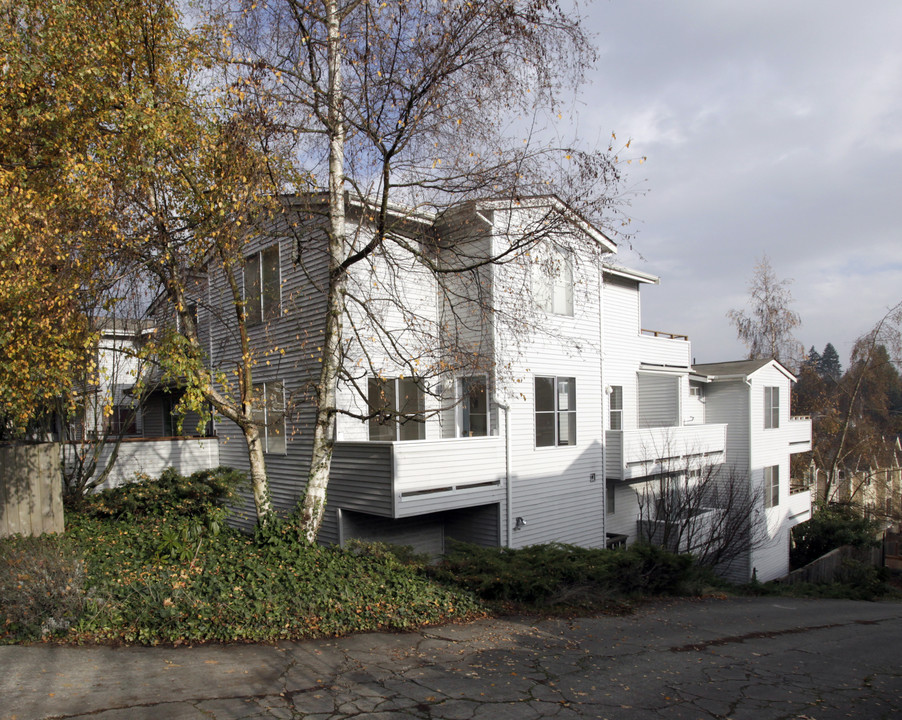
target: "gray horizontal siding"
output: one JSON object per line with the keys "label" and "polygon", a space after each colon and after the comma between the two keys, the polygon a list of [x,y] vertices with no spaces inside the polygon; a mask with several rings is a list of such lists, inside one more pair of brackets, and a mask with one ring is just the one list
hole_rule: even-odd
{"label": "gray horizontal siding", "polygon": [[391,445],[374,443],[337,443],[333,455],[328,492],[328,501],[331,506],[338,507],[385,517],[392,517],[392,468]]}

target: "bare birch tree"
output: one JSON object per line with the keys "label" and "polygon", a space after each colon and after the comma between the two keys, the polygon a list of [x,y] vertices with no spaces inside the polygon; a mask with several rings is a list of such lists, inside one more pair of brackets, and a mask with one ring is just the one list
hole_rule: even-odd
{"label": "bare birch tree", "polygon": [[[380,346],[402,362],[414,362],[385,328],[376,323],[368,297],[355,293],[348,280],[358,266],[379,262],[390,268],[412,263],[433,276],[450,309],[466,295],[465,284],[480,283],[480,268],[527,257],[531,248],[570,222],[611,222],[619,173],[612,147],[586,152],[556,143],[553,129],[535,130],[557,112],[556,96],[579,82],[593,52],[576,15],[553,0],[412,0],[387,4],[364,0],[267,0],[222,15],[239,87],[264,108],[269,122],[294,141],[295,161],[312,184],[325,187],[326,209],[319,194],[307,212],[322,215],[328,253],[328,276],[318,288],[325,298],[321,369],[313,392],[316,415],[312,454],[302,511],[303,534],[312,543],[321,525],[335,436],[336,391],[349,345],[360,333],[377,332]],[[479,199],[500,200],[515,211],[526,198],[560,196],[533,214],[529,228],[518,228],[510,245],[500,252],[474,252],[463,229],[441,221],[460,207]],[[445,335],[431,350],[448,367],[451,356]],[[298,237],[299,259],[316,252],[311,237]],[[418,219],[429,216],[429,227],[411,232]],[[348,214],[349,198],[357,207]]]}
{"label": "bare birch tree", "polygon": [[768,257],[764,254],[755,268],[748,288],[750,297],[747,310],[730,310],[726,315],[736,328],[738,337],[748,348],[748,359],[772,358],[792,369],[796,367],[804,352],[804,347],[793,337],[793,330],[801,324],[800,315],[791,309],[792,297],[789,287],[791,280],[778,280]]}

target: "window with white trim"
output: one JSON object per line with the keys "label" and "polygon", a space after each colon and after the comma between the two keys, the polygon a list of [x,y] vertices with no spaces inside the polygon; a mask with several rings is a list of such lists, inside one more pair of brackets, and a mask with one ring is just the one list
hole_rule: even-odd
{"label": "window with white trim", "polygon": [[609,429],[614,430],[623,430],[623,422],[622,418],[623,412],[623,390],[622,386],[611,386],[609,405]]}
{"label": "window with white trim", "polygon": [[766,386],[764,389],[764,429],[770,429],[779,428],[779,392],[780,388],[777,386]]}
{"label": "window with white trim", "polygon": [[489,419],[487,385],[485,376],[476,376],[474,377],[464,377],[459,379],[460,405],[460,423],[461,437],[480,437],[489,435]]}
{"label": "window with white trim", "polygon": [[779,503],[779,466],[771,466],[764,468],[764,491],[765,507],[768,508],[776,507]]}
{"label": "window with white trim", "polygon": [[572,257],[568,251],[558,248],[552,248],[550,252],[533,266],[533,292],[535,301],[540,309],[553,314],[573,316],[573,268]]}
{"label": "window with white trim", "polygon": [[260,429],[264,452],[269,453],[282,454],[287,453],[286,434],[284,386],[281,381],[256,383],[253,387],[253,419]]}
{"label": "window with white trim", "polygon": [[534,377],[535,425],[535,447],[571,446],[576,444],[576,406],[575,377]]}
{"label": "window with white trim", "polygon": [[417,380],[412,378],[385,378],[371,377],[368,381],[368,404],[371,417],[368,423],[370,441],[398,441],[425,439],[425,395]]}
{"label": "window with white trim", "polygon": [[281,316],[281,293],[279,243],[271,246],[249,256],[245,259],[244,276],[244,292],[246,317],[248,326],[257,325]]}

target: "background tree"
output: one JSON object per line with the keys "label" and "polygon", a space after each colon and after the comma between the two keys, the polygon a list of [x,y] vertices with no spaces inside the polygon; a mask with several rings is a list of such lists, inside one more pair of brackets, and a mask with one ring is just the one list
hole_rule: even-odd
{"label": "background tree", "polygon": [[754,271],[748,288],[750,296],[747,310],[731,310],[726,314],[737,330],[737,337],[747,346],[749,359],[774,358],[794,371],[804,350],[793,334],[793,330],[801,324],[800,315],[791,309],[792,297],[789,287],[791,280],[778,280],[767,256],[763,255]]}
{"label": "background tree", "polygon": [[842,366],[837,352],[832,344],[828,342],[825,347],[823,354],[818,358],[817,367],[819,374],[823,377],[828,378],[834,381],[838,381],[842,375]]}
{"label": "background tree", "polygon": [[[583,152],[550,141],[530,129],[554,116],[557,94],[579,80],[593,53],[576,15],[552,0],[448,0],[414,0],[392,3],[334,0],[307,3],[273,0],[236,13],[224,12],[238,86],[265,107],[268,119],[294,140],[299,172],[325,188],[307,210],[322,217],[325,244],[313,232],[299,238],[299,261],[310,262],[327,245],[328,276],[319,288],[324,298],[325,324],[316,334],[323,361],[311,397],[316,410],[312,454],[302,512],[305,538],[314,540],[322,518],[334,440],[336,389],[342,377],[365,394],[360,374],[349,375],[342,363],[357,338],[365,335],[402,364],[418,357],[418,376],[452,370],[455,354],[440,337],[427,353],[407,353],[431,333],[428,328],[404,348],[371,311],[370,299],[348,284],[356,269],[369,265],[387,268],[387,286],[398,282],[398,269],[415,267],[431,274],[451,308],[465,296],[463,285],[478,286],[480,267],[526,257],[530,248],[566,226],[560,207],[551,211],[537,203],[529,225],[502,257],[474,254],[463,227],[438,237],[412,237],[404,226],[418,216],[443,217],[470,200],[502,198],[514,210],[523,198],[560,193],[565,205],[596,221],[609,221],[619,174],[612,150]],[[417,327],[416,313],[397,304],[394,308]],[[378,376],[379,364],[362,353],[367,371]],[[348,197],[362,209],[349,214]]]}
{"label": "background tree", "polygon": [[[896,305],[869,332],[858,339],[853,348],[849,368],[840,376],[834,376],[837,362],[830,372],[815,372],[804,366],[794,391],[795,411],[811,415],[813,420],[813,449],[811,458],[817,468],[819,499],[825,503],[841,500],[857,502],[867,485],[872,482],[871,469],[880,467],[902,429],[902,382],[898,370],[902,347],[900,328],[902,321],[902,305]],[[823,355],[828,356],[829,343]],[[823,362],[818,367],[819,371],[825,367]]]}
{"label": "background tree", "polygon": [[817,351],[813,345],[812,345],[806,357],[801,364],[800,370],[807,368],[812,370],[818,372],[821,361],[821,355]]}

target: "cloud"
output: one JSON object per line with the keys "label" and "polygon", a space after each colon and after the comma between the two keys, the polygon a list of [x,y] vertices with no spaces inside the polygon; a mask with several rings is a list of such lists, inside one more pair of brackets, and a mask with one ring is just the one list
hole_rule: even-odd
{"label": "cloud", "polygon": [[848,346],[902,296],[902,250],[897,210],[902,148],[902,51],[896,36],[902,24],[902,3],[865,2],[853,8],[832,0],[761,0],[755,3],[726,3],[721,0],[685,0],[676,4],[633,0],[594,5],[587,21],[598,33],[602,59],[581,100],[580,127],[582,138],[607,137],[611,129],[632,140],[631,150],[649,158],[640,175],[648,194],[634,198],[631,209],[639,231],[633,242],[639,253],[624,250],[621,260],[662,276],[662,287],[646,289],[643,306],[645,324],[686,329],[709,359],[725,359],[716,347],[742,352],[723,313],[744,302],[746,284],[758,257],[767,252],[779,276],[791,278],[806,344]]}

